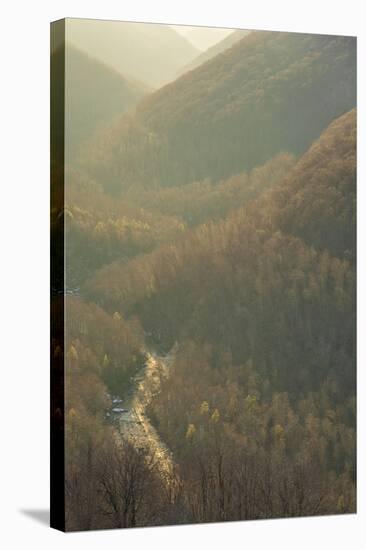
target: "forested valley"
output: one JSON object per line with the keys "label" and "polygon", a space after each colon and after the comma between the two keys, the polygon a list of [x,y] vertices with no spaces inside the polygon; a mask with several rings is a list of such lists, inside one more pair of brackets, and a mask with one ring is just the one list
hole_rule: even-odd
{"label": "forested valley", "polygon": [[[85,128],[83,135],[70,132],[70,153],[65,168],[65,197],[60,191],[61,181],[53,180],[52,239],[65,239],[66,296],[55,295],[51,303],[56,313],[65,299],[65,347],[52,341],[52,365],[59,373],[65,364],[66,524],[68,530],[128,527],[349,513],[356,512],[356,64],[354,38],[254,31],[234,39],[230,34],[206,61],[194,63],[181,77],[151,93],[143,84],[128,84],[138,94],[112,117],[111,104],[106,105],[105,119]],[[139,430],[151,428],[169,453],[169,465],[162,474],[161,461],[167,460],[148,441],[122,429],[125,404],[140,390],[142,407]],[[80,128],[84,92],[71,105],[70,127]],[[158,357],[152,381],[143,375],[148,356]],[[122,74],[112,87],[114,97],[127,82]],[[120,419],[110,414],[115,402],[122,402]],[[90,65],[76,50],[70,49],[77,62]],[[68,84],[79,88],[80,71]]]}

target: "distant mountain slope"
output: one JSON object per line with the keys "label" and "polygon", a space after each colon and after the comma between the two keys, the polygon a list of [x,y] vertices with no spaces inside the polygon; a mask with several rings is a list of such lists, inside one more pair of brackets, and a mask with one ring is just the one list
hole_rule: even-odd
{"label": "distant mountain slope", "polygon": [[66,46],[66,116],[67,144],[70,156],[74,155],[80,145],[94,133],[98,128],[106,126],[116,115],[121,114],[135,105],[150,89],[146,86],[130,81],[120,74],[70,45]]}
{"label": "distant mountain slope", "polygon": [[105,185],[117,190],[123,181],[125,187],[137,182],[167,186],[181,185],[206,178],[216,181],[265,163],[270,158],[282,151],[287,151],[296,155],[302,154],[332,120],[356,106],[356,40],[351,37],[345,37],[269,32],[255,32],[245,37],[228,50],[142,100],[132,120],[125,120],[95,142],[83,162],[85,169]]}
{"label": "distant mountain slope", "polygon": [[187,39],[191,43],[199,50],[203,52],[212,47],[217,43],[223,40],[226,36],[232,32],[232,29],[215,27],[196,26],[178,25],[173,25],[172,28]]}
{"label": "distant mountain slope", "polygon": [[210,59],[223,52],[231,47],[237,42],[246,36],[253,31],[243,30],[235,30],[226,37],[203,52],[195,58],[192,62],[188,64],[181,70],[179,74],[181,75],[187,72],[196,68],[204,63]]}
{"label": "distant mountain slope", "polygon": [[174,78],[180,68],[196,57],[199,51],[187,40],[167,25],[149,24],[115,21],[67,19],[67,39],[79,48],[125,75],[131,76],[154,87],[158,87]]}

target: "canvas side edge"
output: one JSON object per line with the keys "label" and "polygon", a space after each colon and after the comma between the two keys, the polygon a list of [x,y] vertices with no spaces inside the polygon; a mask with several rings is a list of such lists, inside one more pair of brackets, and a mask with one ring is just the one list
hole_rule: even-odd
{"label": "canvas side edge", "polygon": [[50,116],[51,120],[50,137],[50,153],[51,157],[50,172],[51,197],[50,212],[50,263],[51,267],[50,328],[50,394],[51,399],[50,406],[50,445],[50,526],[61,531],[65,531],[65,473],[64,386],[64,234],[64,201],[65,191],[64,186],[65,134],[65,19],[51,23],[50,30]]}

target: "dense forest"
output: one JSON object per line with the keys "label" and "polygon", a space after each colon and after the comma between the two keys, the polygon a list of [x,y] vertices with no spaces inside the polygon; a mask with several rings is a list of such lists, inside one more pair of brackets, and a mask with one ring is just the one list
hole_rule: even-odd
{"label": "dense forest", "polygon": [[[356,125],[355,44],[354,38],[254,31],[222,49],[195,68],[155,92],[144,96],[133,111],[116,113],[115,120],[85,137],[78,154],[65,167],[65,204],[50,213],[54,239],[64,231],[66,268],[65,349],[56,339],[52,343],[52,359],[55,370],[65,364],[66,528],[72,530],[349,513],[356,511]],[[141,407],[136,426],[125,430],[128,403]],[[153,354],[157,365],[151,379],[146,374],[147,358]],[[168,450],[166,456],[158,452],[153,437]],[[53,308],[59,307],[60,296],[54,298]],[[78,115],[69,119],[79,128]],[[60,181],[53,181],[54,196]],[[70,80],[80,82],[80,72]],[[149,436],[140,438],[142,427]]]}

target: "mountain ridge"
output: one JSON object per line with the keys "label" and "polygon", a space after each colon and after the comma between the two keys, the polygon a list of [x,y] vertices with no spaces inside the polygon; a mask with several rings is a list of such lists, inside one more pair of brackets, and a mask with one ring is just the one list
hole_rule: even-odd
{"label": "mountain ridge", "polygon": [[67,39],[80,49],[102,62],[112,66],[122,74],[127,74],[155,88],[171,80],[180,67],[195,57],[199,51],[190,42],[167,25],[144,24],[140,23],[115,21],[67,19]]}
{"label": "mountain ridge", "polygon": [[236,42],[240,40],[250,33],[255,31],[237,29],[220,41],[198,55],[192,62],[187,65],[181,70],[177,76],[181,76],[185,73],[195,69],[210,59],[223,52],[233,46]]}

